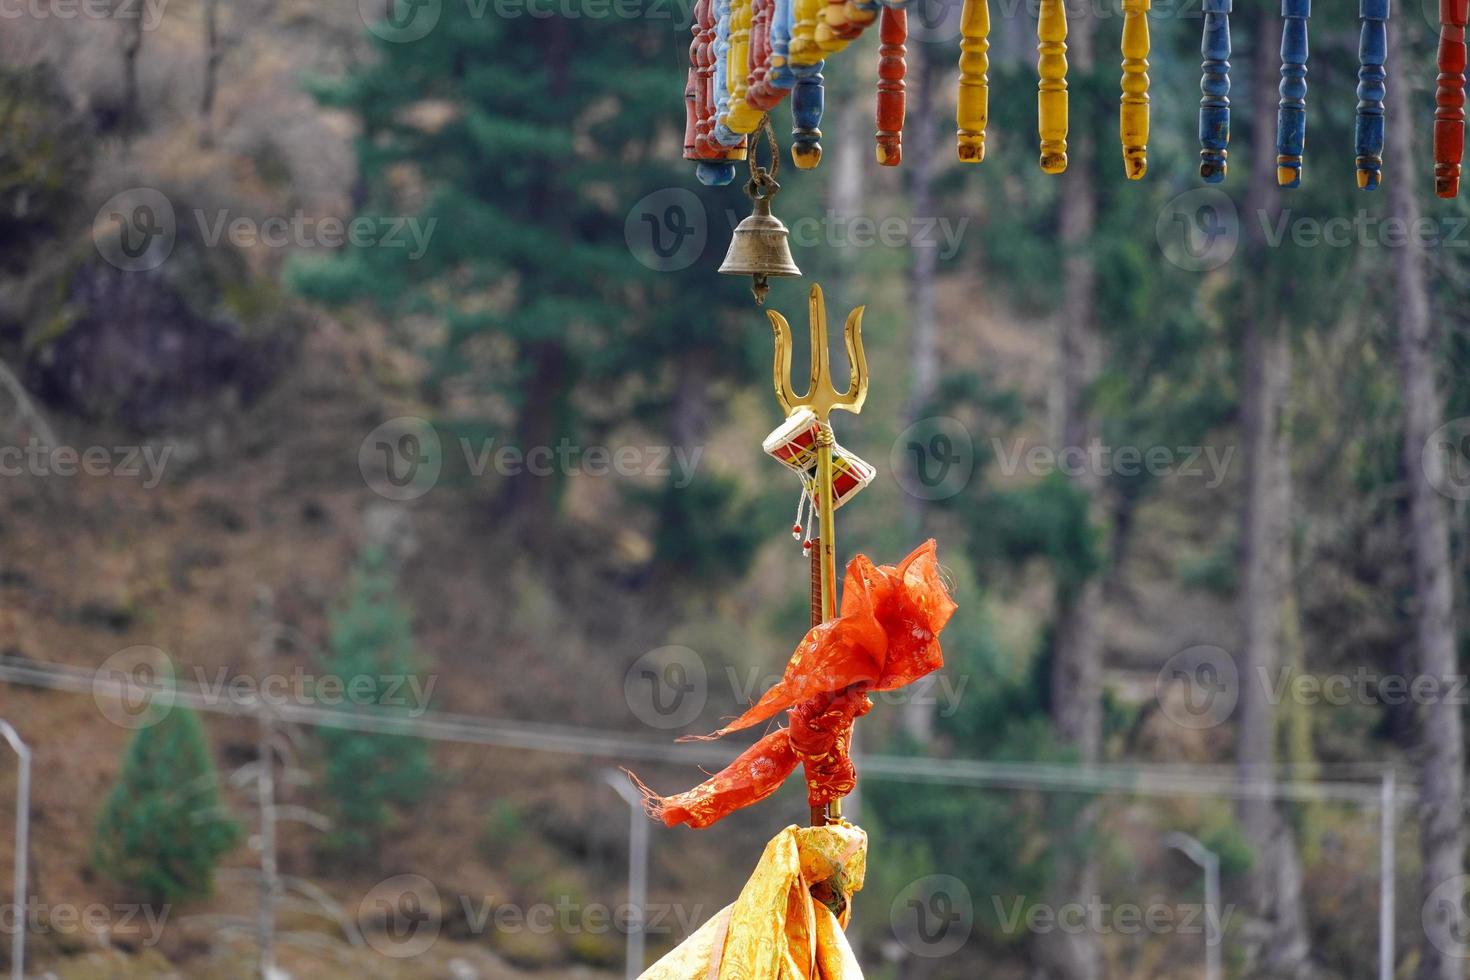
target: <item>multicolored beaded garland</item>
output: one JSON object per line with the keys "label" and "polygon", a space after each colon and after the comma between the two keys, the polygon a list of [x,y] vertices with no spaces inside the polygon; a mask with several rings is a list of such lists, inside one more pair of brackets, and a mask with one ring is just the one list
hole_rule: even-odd
{"label": "multicolored beaded garland", "polygon": [[[881,166],[898,166],[902,159],[909,0],[698,0],[694,12],[686,89],[685,158],[697,162],[700,182],[721,186],[734,180],[737,162],[745,159],[748,139],[769,112],[789,97],[792,115],[792,160],[799,169],[816,168],[822,157],[820,126],[824,109],[823,67],[871,25],[878,24],[881,42],[877,61],[875,154]],[[1465,136],[1466,34],[1470,0],[1439,0],[1440,33],[1433,133],[1435,189],[1440,198],[1458,195]],[[1357,186],[1372,191],[1383,177],[1389,0],[1359,0],[1360,44],[1354,143]],[[1230,137],[1231,0],[1202,0],[1203,26],[1199,116],[1200,178],[1209,184],[1226,180]],[[1302,184],[1305,154],[1310,0],[1281,0],[1281,77],[1275,148],[1278,185],[1289,189]],[[1053,174],[1064,173],[1068,164],[1067,10],[1064,0],[1037,0],[1037,135],[1041,170]],[[1119,132],[1125,176],[1134,181],[1146,175],[1149,131],[1150,0],[1122,0]],[[961,0],[955,149],[960,162],[978,164],[985,159],[989,96],[990,0]]]}

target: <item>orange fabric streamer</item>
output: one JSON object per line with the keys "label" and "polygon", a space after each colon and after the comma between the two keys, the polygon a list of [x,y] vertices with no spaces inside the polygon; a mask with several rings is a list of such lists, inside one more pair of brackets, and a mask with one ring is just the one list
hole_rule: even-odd
{"label": "orange fabric streamer", "polygon": [[759,724],[787,709],[791,726],[766,735],[723,770],[693,790],[662,798],[633,777],[646,800],[650,814],[672,827],[682,823],[701,829],[742,808],[761,801],[776,791],[801,762],[805,767],[811,806],[821,806],[846,796],[855,787],[856,773],[849,754],[853,722],[873,707],[867,692],[894,690],[919,679],[944,665],[938,636],[957,608],[940,576],[935,540],[928,540],[897,566],[877,566],[860,554],[847,565],[839,617],[812,628],[792,655],[781,680],[735,721],[706,738],[712,739]]}

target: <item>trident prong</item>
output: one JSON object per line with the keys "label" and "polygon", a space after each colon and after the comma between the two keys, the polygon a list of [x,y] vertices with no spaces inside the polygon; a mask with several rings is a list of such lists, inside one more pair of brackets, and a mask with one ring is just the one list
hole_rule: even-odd
{"label": "trident prong", "polygon": [[793,390],[790,367],[793,344],[792,332],[788,321],[776,310],[767,311],[775,336],[774,384],[778,402],[788,417],[796,408],[807,407],[825,424],[834,408],[856,413],[860,413],[868,392],[867,365],[861,337],[861,326],[865,307],[859,306],[850,312],[844,328],[844,338],[850,366],[850,379],[846,390],[838,393],[832,382],[828,344],[827,318],[823,290],[814,283],[809,294],[809,318],[811,345],[811,372],[808,392],[798,397]]}

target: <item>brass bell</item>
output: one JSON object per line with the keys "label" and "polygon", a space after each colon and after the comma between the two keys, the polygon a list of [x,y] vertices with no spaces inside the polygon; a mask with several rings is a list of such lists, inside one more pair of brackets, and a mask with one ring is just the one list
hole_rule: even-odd
{"label": "brass bell", "polygon": [[771,202],[780,187],[773,177],[762,169],[746,184],[745,191],[754,204],[753,213],[741,221],[734,231],[728,253],[718,272],[730,275],[748,275],[753,277],[752,292],[758,304],[762,306],[769,291],[768,276],[798,277],[802,274],[792,258],[789,246],[789,232],[785,225],[771,213]]}

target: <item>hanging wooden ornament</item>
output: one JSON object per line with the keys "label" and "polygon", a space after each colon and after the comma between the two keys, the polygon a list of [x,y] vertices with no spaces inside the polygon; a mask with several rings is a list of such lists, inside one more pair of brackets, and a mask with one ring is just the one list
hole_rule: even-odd
{"label": "hanging wooden ornament", "polygon": [[789,94],[794,78],[790,73],[787,58],[789,39],[790,0],[758,0],[756,16],[756,44],[752,52],[753,66],[746,94],[746,104],[762,117]]}
{"label": "hanging wooden ornament", "polygon": [[1232,11],[1232,0],[1202,0],[1204,19],[1201,48],[1203,58],[1201,84],[1202,96],[1199,109],[1200,178],[1207,183],[1221,183],[1227,175],[1230,134],[1230,60],[1231,54],[1230,15]]}
{"label": "hanging wooden ornament", "polygon": [[[877,20],[882,4],[877,0],[846,0],[845,9],[845,17],[847,22],[852,25],[860,32],[870,26]],[[906,4],[896,3],[893,6],[903,6]]]}
{"label": "hanging wooden ornament", "polygon": [[1355,123],[1356,174],[1358,187],[1367,190],[1377,189],[1381,178],[1385,135],[1384,104],[1386,89],[1387,22],[1390,10],[1390,0],[1360,0],[1360,27],[1358,100]]}
{"label": "hanging wooden ornament", "polygon": [[885,5],[881,13],[880,40],[880,55],[878,63],[876,157],[879,164],[885,166],[897,166],[901,160],[902,133],[906,113],[905,96],[907,17],[905,10]]}
{"label": "hanging wooden ornament", "polygon": [[1065,171],[1067,163],[1068,109],[1066,42],[1068,28],[1065,0],[1040,0],[1037,26],[1038,46],[1038,128],[1040,139],[1040,167],[1046,173],[1059,174]]}
{"label": "hanging wooden ornament", "polygon": [[742,0],[750,12],[750,24],[741,60],[736,61],[733,45],[731,70],[739,70],[741,82],[732,96],[727,118],[727,126],[733,133],[748,134],[758,129],[766,110],[758,107],[750,98],[754,86],[758,84],[768,69],[769,41],[769,22],[773,0]]}
{"label": "hanging wooden ornament", "polygon": [[1467,19],[1470,15],[1470,0],[1440,0],[1439,11],[1441,26],[1438,54],[1438,82],[1433,145],[1435,162],[1436,194],[1442,198],[1454,198],[1458,193],[1465,139],[1466,31]]}
{"label": "hanging wooden ornament", "polygon": [[1310,0],[1282,0],[1283,28],[1281,47],[1282,58],[1279,106],[1277,124],[1277,180],[1280,187],[1293,188],[1300,186],[1306,135],[1306,112],[1308,40],[1308,22],[1310,15]]}
{"label": "hanging wooden ornament", "polygon": [[[728,42],[725,54],[727,98],[716,125],[716,141],[726,146],[737,146],[744,140],[745,134],[736,128],[747,108],[744,104],[748,78],[749,49],[754,0],[723,0],[728,6]],[[748,129],[753,130],[759,122],[759,113]]]}
{"label": "hanging wooden ornament", "polygon": [[794,7],[793,0],[776,0],[776,7],[772,23],[771,40],[772,53],[770,70],[768,77],[773,88],[780,91],[784,95],[789,94],[795,84],[795,78],[789,56],[794,16]]}
{"label": "hanging wooden ornament", "polygon": [[715,59],[714,55],[716,29],[713,0],[696,0],[691,31],[693,37],[690,56],[690,68],[692,96],[693,139],[686,128],[685,158],[698,161],[696,175],[698,180],[708,186],[722,186],[733,181],[736,171],[733,157],[745,155],[743,148],[727,148],[715,142],[713,136],[715,121],[715,95],[714,91]]}
{"label": "hanging wooden ornament", "polygon": [[794,20],[788,56],[795,79],[791,100],[793,124],[791,153],[793,164],[800,169],[813,169],[819,164],[822,154],[820,125],[824,110],[823,68],[824,62],[822,49],[817,45],[816,34],[820,12],[825,0],[793,0]]}
{"label": "hanging wooden ornament", "polygon": [[988,123],[989,67],[989,52],[990,14],[988,0],[963,0],[960,24],[959,80],[956,104],[956,145],[958,159],[964,163],[979,163],[984,160],[986,128]]}
{"label": "hanging wooden ornament", "polygon": [[1151,7],[1150,0],[1122,0],[1123,20],[1121,47],[1123,57],[1122,68],[1120,111],[1120,135],[1126,175],[1129,180],[1140,180],[1146,173],[1149,132],[1149,67],[1150,41],[1148,14]]}
{"label": "hanging wooden ornament", "polygon": [[818,46],[827,57],[846,48],[849,43],[858,36],[866,25],[857,23],[850,19],[848,0],[824,0],[819,9],[819,17],[814,37]]}

